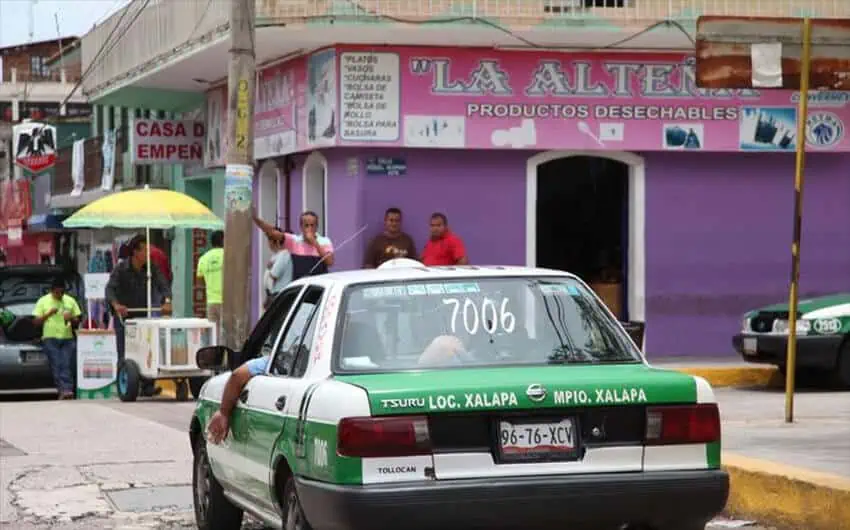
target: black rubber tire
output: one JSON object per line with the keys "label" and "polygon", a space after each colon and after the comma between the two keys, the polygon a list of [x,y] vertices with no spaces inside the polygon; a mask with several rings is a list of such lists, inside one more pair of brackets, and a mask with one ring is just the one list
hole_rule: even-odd
{"label": "black rubber tire", "polygon": [[282,523],[283,530],[312,530],[311,526],[307,520],[300,502],[295,485],[294,477],[290,475],[285,483],[282,503],[284,515]]}
{"label": "black rubber tire", "polygon": [[205,383],[208,379],[208,377],[203,376],[199,377],[193,377],[189,378],[189,386],[191,391],[192,397],[196,400],[199,398],[202,388]]}
{"label": "black rubber tire", "polygon": [[[118,365],[118,384],[117,384],[119,399],[124,402],[134,402],[138,399],[141,382],[141,377],[140,370],[135,361],[129,359],[125,359]],[[126,385],[121,384],[122,377],[126,377]]]}
{"label": "black rubber tire", "polygon": [[836,377],[838,384],[846,388],[850,389],[850,339],[846,339],[843,343],[839,351],[836,369]]}
{"label": "black rubber tire", "polygon": [[[199,530],[238,530],[242,527],[243,511],[228,500],[225,496],[221,484],[215,479],[210,466],[206,449],[206,441],[201,432],[198,436],[195,444],[192,481],[193,501],[196,523]],[[205,507],[201,499],[205,492],[207,498]],[[205,488],[206,492],[202,491],[201,487]]]}
{"label": "black rubber tire", "polygon": [[189,394],[190,392],[189,385],[186,379],[178,379],[174,380],[175,388],[175,396],[177,401],[185,402],[189,400]]}

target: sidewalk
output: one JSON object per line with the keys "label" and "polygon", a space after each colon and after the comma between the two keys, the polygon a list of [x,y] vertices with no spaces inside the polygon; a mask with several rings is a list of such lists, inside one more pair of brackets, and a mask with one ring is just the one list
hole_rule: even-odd
{"label": "sidewalk", "polygon": [[815,530],[850,530],[850,392],[801,390],[795,397],[795,422],[787,425],[784,420],[784,391],[767,389],[747,390],[722,388],[716,390],[723,422],[723,462],[730,474],[732,482],[728,511],[736,516],[762,520],[796,529]]}
{"label": "sidewalk", "polygon": [[[143,528],[189,528],[192,522],[188,514],[191,509],[191,491],[187,485],[191,478],[192,458],[187,433],[117,411],[99,402],[40,402],[0,403],[0,490],[0,526],[26,529],[51,527],[56,524],[91,530],[114,528],[130,529]],[[124,497],[152,498],[143,508],[127,507]],[[176,505],[183,509],[178,514],[160,508]]]}

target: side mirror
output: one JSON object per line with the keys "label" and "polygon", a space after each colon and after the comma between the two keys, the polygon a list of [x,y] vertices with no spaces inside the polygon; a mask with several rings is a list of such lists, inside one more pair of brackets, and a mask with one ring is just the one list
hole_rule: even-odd
{"label": "side mirror", "polygon": [[216,345],[200,348],[196,354],[196,364],[200,369],[217,371],[226,369],[226,359],[234,357],[234,352],[225,346]]}
{"label": "side mirror", "polygon": [[645,323],[641,322],[621,322],[621,324],[640,350],[643,351],[643,343],[645,332]]}

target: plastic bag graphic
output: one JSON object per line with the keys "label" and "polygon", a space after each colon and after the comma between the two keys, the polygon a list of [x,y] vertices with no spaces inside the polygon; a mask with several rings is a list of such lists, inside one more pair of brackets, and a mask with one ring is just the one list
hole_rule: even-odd
{"label": "plastic bag graphic", "polygon": [[682,147],[685,143],[688,136],[684,129],[678,126],[673,126],[675,127],[668,128],[665,133],[667,145],[671,147]]}
{"label": "plastic bag graphic", "polygon": [[683,146],[687,149],[700,149],[701,145],[700,141],[695,131],[691,128],[688,133],[686,139]]}

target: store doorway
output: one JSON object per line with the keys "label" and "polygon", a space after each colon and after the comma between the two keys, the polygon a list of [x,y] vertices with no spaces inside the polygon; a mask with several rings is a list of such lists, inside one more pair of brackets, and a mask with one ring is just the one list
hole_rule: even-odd
{"label": "store doorway", "polygon": [[629,224],[629,166],[621,161],[592,156],[572,156],[548,161],[537,167],[536,223],[536,264],[540,267],[567,271],[578,275],[596,291],[618,318],[627,320]]}

